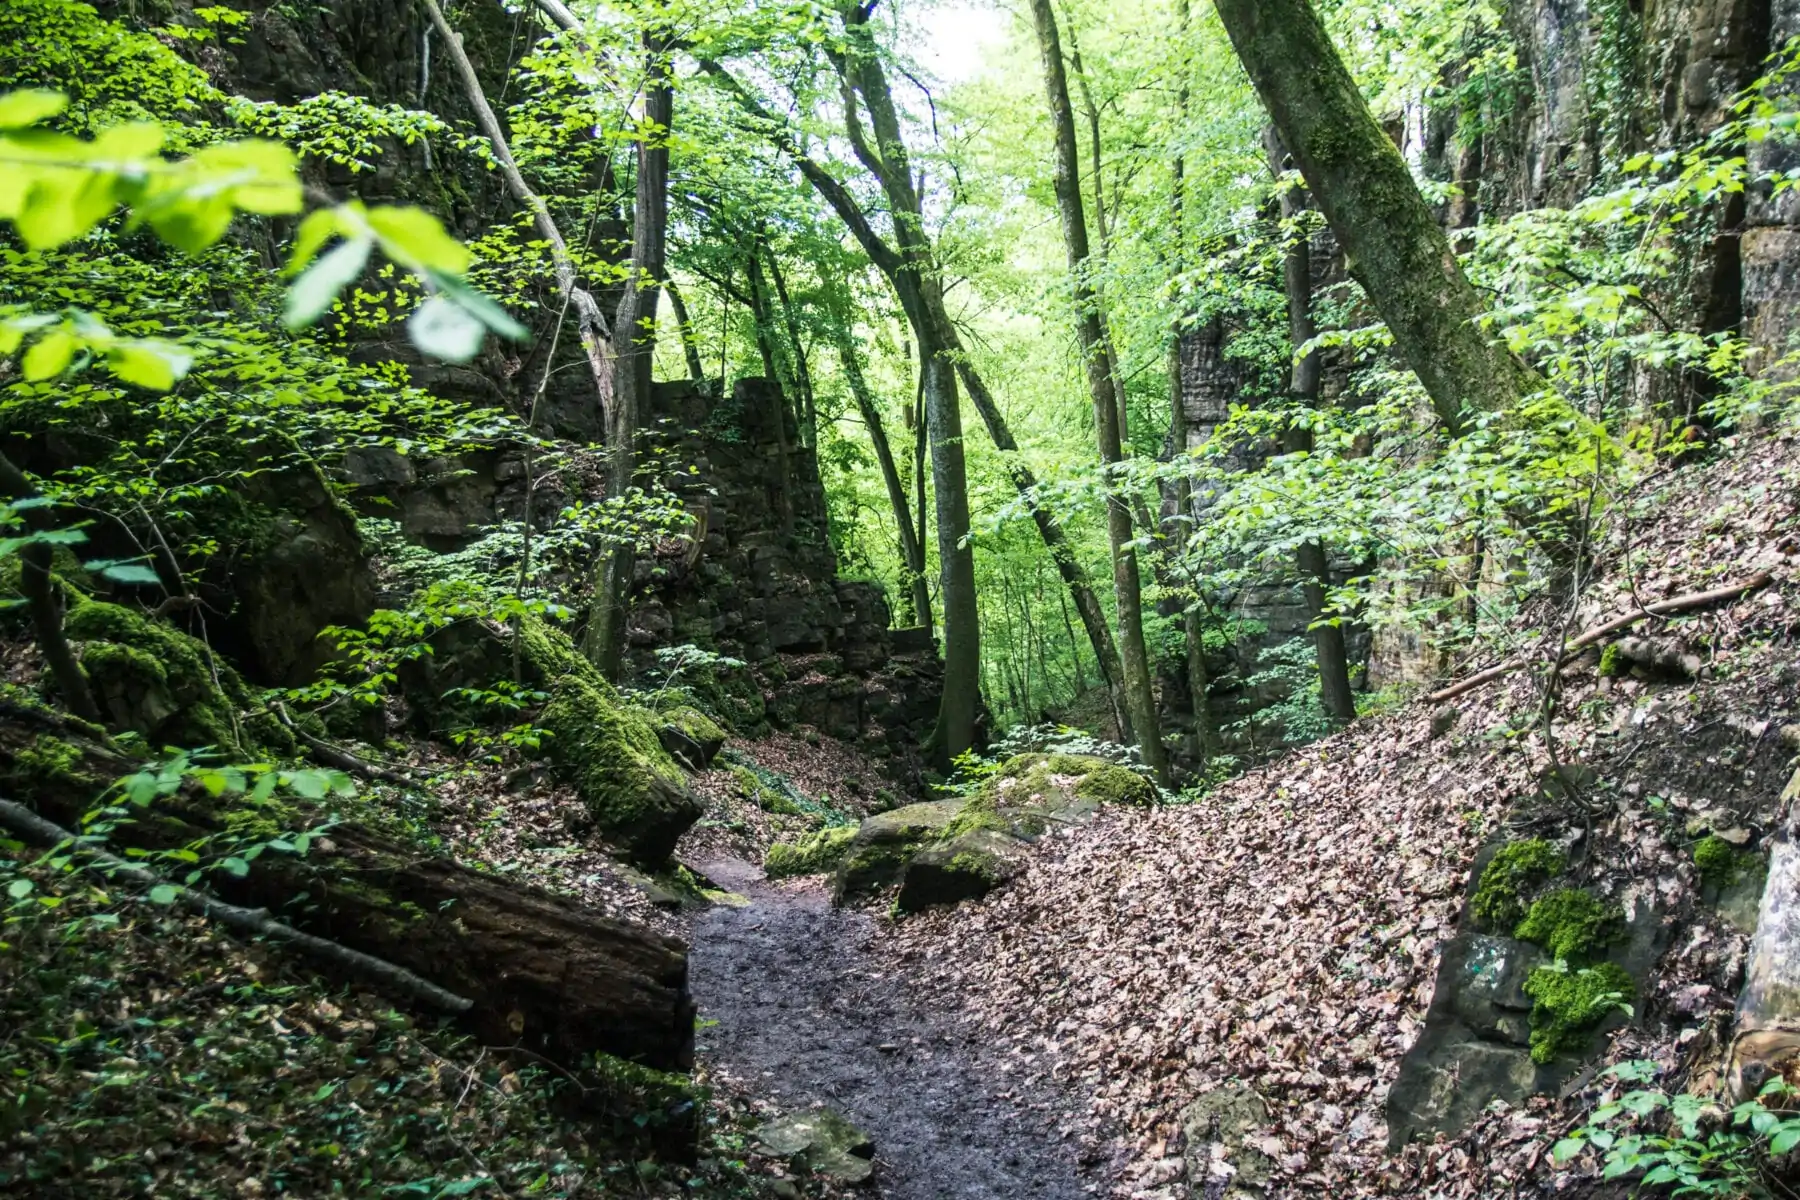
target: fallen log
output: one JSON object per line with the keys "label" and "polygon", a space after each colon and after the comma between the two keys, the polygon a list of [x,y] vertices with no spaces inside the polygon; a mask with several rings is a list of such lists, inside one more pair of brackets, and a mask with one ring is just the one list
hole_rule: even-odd
{"label": "fallen log", "polygon": [[1744,983],[1739,995],[1736,1029],[1727,1058],[1726,1081],[1733,1101],[1753,1099],[1770,1079],[1783,1078],[1791,1085],[1800,1085],[1800,842],[1794,812],[1800,801],[1800,771],[1796,771],[1781,796],[1781,816],[1771,841],[1768,868],[1756,929],[1747,952]]}
{"label": "fallen log", "polygon": [[[1583,632],[1568,642],[1556,664],[1559,668],[1568,662],[1581,650],[1650,616],[1667,616],[1739,598],[1772,582],[1773,576],[1768,572],[1761,572],[1744,581],[1709,591],[1689,594],[1646,605],[1639,610],[1608,621]],[[1486,669],[1425,697],[1427,704],[1440,704],[1459,697],[1491,681],[1521,669],[1527,664],[1523,661],[1515,661]]]}
{"label": "fallen log", "polygon": [[[686,1069],[692,1062],[694,1006],[688,991],[686,950],[683,943],[504,877],[481,872],[353,821],[333,826],[304,856],[267,852],[256,858],[242,879],[216,871],[206,882],[225,905],[266,911],[282,925],[383,962],[470,1004],[459,1020],[488,1046],[514,1046],[579,1071],[597,1051],[662,1069]],[[74,829],[105,787],[142,765],[90,736],[91,726],[44,720],[0,720],[0,782],[16,790],[39,819]],[[182,848],[226,831],[225,809],[198,789],[186,789],[139,811],[114,837],[115,843],[151,850]],[[55,778],[44,776],[47,738],[60,758]]]}
{"label": "fallen log", "polygon": [[244,934],[266,937],[292,945],[330,967],[354,974],[434,1008],[453,1013],[467,1013],[473,1002],[447,991],[402,968],[332,942],[303,933],[272,918],[266,909],[250,909],[227,904],[193,888],[170,884],[148,868],[76,839],[75,835],[11,800],[0,799],[0,827],[10,830],[27,843],[47,849],[67,847],[74,858],[110,879],[123,879],[148,889],[168,887],[175,901],[198,914]]}

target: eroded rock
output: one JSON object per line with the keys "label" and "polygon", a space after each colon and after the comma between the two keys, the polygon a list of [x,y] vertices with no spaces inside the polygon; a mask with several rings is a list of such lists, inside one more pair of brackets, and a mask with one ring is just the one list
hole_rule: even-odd
{"label": "eroded rock", "polygon": [[989,829],[974,829],[920,850],[905,867],[895,905],[903,912],[917,912],[929,907],[981,898],[1025,869],[1026,843],[1006,833]]}
{"label": "eroded rock", "polygon": [[810,1171],[842,1184],[861,1184],[873,1177],[874,1144],[868,1136],[833,1109],[821,1106],[804,1112],[786,1115],[761,1126],[755,1132],[758,1151],[768,1156],[784,1159],[796,1168]]}
{"label": "eroded rock", "polygon": [[1246,1085],[1225,1085],[1203,1094],[1184,1109],[1179,1118],[1184,1137],[1189,1183],[1195,1195],[1222,1200],[1245,1200],[1261,1196],[1276,1164],[1272,1156],[1256,1143],[1257,1132],[1269,1124],[1269,1110],[1260,1095]]}
{"label": "eroded rock", "polygon": [[862,822],[834,878],[834,899],[839,901],[896,883],[910,859],[921,848],[946,830],[967,805],[968,801],[958,798],[911,805],[869,817]]}

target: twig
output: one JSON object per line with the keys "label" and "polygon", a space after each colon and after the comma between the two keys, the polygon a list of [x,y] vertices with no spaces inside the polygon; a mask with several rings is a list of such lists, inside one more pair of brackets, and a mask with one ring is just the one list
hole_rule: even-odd
{"label": "twig", "polygon": [[174,899],[190,910],[239,932],[286,942],[314,958],[397,991],[439,1010],[461,1014],[472,1008],[474,1002],[442,988],[401,967],[328,940],[309,935],[273,919],[266,910],[231,905],[196,890],[169,883],[147,868],[80,841],[71,833],[15,802],[0,799],[0,825],[32,843],[48,847],[69,846],[73,855],[89,860],[82,865],[91,870],[147,887],[168,886],[174,893]]}
{"label": "twig", "polygon": [[402,786],[411,786],[415,782],[405,775],[362,759],[350,752],[307,733],[293,721],[282,704],[276,703],[270,706],[273,714],[305,747],[310,755],[325,765],[335,767],[366,778]]}
{"label": "twig", "polygon": [[[1615,618],[1588,630],[1569,641],[1565,651],[1556,664],[1559,669],[1580,650],[1632,625],[1648,616],[1667,616],[1738,598],[1773,582],[1773,575],[1765,570],[1739,583],[1705,592],[1688,594],[1642,607],[1640,611]],[[1439,704],[1456,698],[1486,683],[1520,669],[1525,663],[1514,662],[1487,669],[1425,697],[1425,703]]]}

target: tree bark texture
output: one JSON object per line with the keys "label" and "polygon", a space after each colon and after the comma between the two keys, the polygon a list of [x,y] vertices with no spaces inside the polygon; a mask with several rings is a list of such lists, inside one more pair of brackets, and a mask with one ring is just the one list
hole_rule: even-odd
{"label": "tree bark texture", "polygon": [[[682,943],[502,877],[475,871],[354,824],[335,825],[304,858],[271,853],[257,857],[242,880],[217,873],[207,881],[227,904],[266,911],[285,924],[399,968],[471,1003],[461,1020],[489,1046],[522,1048],[578,1072],[597,1050],[666,1070],[691,1066],[694,1006],[687,989],[686,948]],[[75,828],[106,784],[141,767],[52,712],[0,702],[0,775],[16,775],[17,755],[48,733],[81,751],[80,764],[55,784],[38,784],[17,798],[42,817],[66,828]],[[115,842],[150,850],[176,848],[224,831],[222,814],[205,794],[181,793],[166,799],[115,835]]]}
{"label": "tree bark texture", "polygon": [[1218,0],[1215,6],[1238,55],[1347,256],[1348,265],[1392,333],[1397,350],[1426,387],[1441,425],[1452,437],[1463,432],[1471,412],[1502,411],[1538,387],[1534,374],[1501,346],[1492,344],[1475,322],[1485,308],[1461,269],[1445,235],[1417,189],[1404,158],[1375,118],[1336,51],[1319,16],[1307,0]]}
{"label": "tree bark texture", "polygon": [[[1055,148],[1053,180],[1073,284],[1078,340],[1085,360],[1101,461],[1108,468],[1123,463],[1120,417],[1099,303],[1090,279],[1089,246],[1077,158],[1076,133],[1055,17],[1049,0],[1031,0],[1042,59]],[[1141,575],[1133,539],[1132,513],[1124,494],[1109,494],[1107,508],[1126,705],[1143,760],[1163,783],[1168,783],[1168,771],[1153,690],[1149,656],[1142,629]]]}
{"label": "tree bark texture", "polygon": [[1737,1007],[1737,1030],[1730,1049],[1727,1077],[1733,1100],[1753,1099],[1768,1080],[1779,1076],[1800,1083],[1800,840],[1796,836],[1795,809],[1800,805],[1800,771],[1794,773],[1781,797],[1781,817],[1772,844],[1757,926],[1747,953],[1744,980]]}
{"label": "tree bark texture", "polygon": [[[634,483],[636,432],[650,403],[655,344],[655,315],[665,264],[669,158],[668,140],[673,118],[673,90],[665,34],[653,30],[643,38],[647,79],[644,111],[638,143],[630,278],[614,321],[614,401],[607,415],[607,494],[614,499],[626,496]],[[629,591],[636,560],[635,539],[627,539],[603,553],[587,635],[587,655],[609,679],[618,680],[622,662]]]}

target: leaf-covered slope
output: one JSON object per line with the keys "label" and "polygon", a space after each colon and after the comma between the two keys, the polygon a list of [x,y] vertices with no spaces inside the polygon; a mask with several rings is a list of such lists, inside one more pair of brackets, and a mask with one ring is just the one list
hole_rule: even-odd
{"label": "leaf-covered slope", "polygon": [[[1591,766],[1598,778],[1577,813],[1534,798],[1551,757],[1539,718],[1541,671],[1522,672],[1454,701],[1455,718],[1420,703],[1317,744],[1223,786],[1198,804],[1149,812],[1113,810],[1088,829],[1055,841],[1027,875],[983,905],[905,921],[893,946],[942,997],[1012,1046],[1019,1076],[1051,1075],[1091,1101],[1086,1138],[1125,1133],[1133,1156],[1119,1195],[1188,1195],[1179,1112],[1205,1090],[1236,1079],[1253,1085],[1270,1106],[1251,1142],[1273,1161],[1272,1196],[1507,1195],[1531,1165],[1547,1170],[1547,1140],[1562,1128],[1548,1100],[1485,1118],[1459,1140],[1388,1156],[1384,1101],[1430,1004],[1440,951],[1454,932],[1475,851],[1510,828],[1590,828],[1581,856],[1597,888],[1654,891],[1672,946],[1640,998],[1641,1025],[1618,1036],[1613,1055],[1677,1060],[1683,1032],[1730,1008],[1742,938],[1699,902],[1687,820],[1723,808],[1754,824],[1780,792],[1795,691],[1794,613],[1800,604],[1800,458],[1792,438],[1763,438],[1726,453],[1720,462],[1652,480],[1630,502],[1640,511],[1602,558],[1609,571],[1572,612],[1544,607],[1537,627],[1583,629],[1644,603],[1771,571],[1776,582],[1733,605],[1639,631],[1680,637],[1706,661],[1700,680],[1668,683],[1600,678],[1597,651],[1565,670],[1554,730],[1557,761]],[[1521,652],[1542,663],[1550,651],[1521,626]]]}

